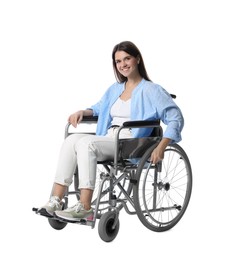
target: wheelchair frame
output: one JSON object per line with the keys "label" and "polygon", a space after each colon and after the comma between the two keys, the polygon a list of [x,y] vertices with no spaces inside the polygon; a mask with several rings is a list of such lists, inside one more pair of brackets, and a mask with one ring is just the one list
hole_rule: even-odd
{"label": "wheelchair frame", "polygon": [[[168,230],[177,224],[186,211],[191,196],[192,188],[192,172],[190,162],[183,148],[176,144],[169,145],[166,149],[164,160],[156,164],[150,163],[150,155],[158,144],[162,137],[163,131],[159,120],[155,121],[128,121],[118,128],[115,140],[115,153],[113,161],[98,162],[97,166],[102,165],[101,173],[97,174],[96,187],[98,191],[94,191],[92,202],[92,207],[94,207],[94,214],[92,219],[83,219],[75,221],[68,221],[54,217],[52,218],[48,217],[49,224],[55,229],[61,230],[69,223],[73,223],[85,225],[95,228],[96,220],[99,219],[98,231],[101,239],[107,243],[115,239],[118,233],[120,224],[119,219],[120,210],[124,208],[127,213],[131,215],[137,215],[142,224],[149,229],[156,232],[160,232]],[[124,128],[142,128],[153,128],[155,135],[141,139],[150,141],[149,148],[144,150],[139,158],[123,158],[121,154],[121,149],[122,143],[137,139],[119,139],[120,131]],[[78,186],[78,173],[76,169],[74,176],[74,191],[68,189],[64,197],[64,208],[68,208],[68,199],[69,195],[75,194],[79,201],[80,193]],[[88,124],[97,123],[98,117],[83,117],[82,123]],[[65,126],[65,138],[71,134],[76,134],[80,132],[69,133],[70,123]],[[170,166],[173,161],[176,165],[174,167]],[[179,182],[179,186],[176,186],[175,182]],[[105,185],[108,181],[109,185]]]}

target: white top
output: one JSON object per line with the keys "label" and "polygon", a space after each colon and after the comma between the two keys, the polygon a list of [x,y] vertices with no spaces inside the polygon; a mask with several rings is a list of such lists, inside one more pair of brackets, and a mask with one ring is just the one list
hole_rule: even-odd
{"label": "white top", "polygon": [[129,99],[126,101],[123,100],[119,97],[116,101],[111,108],[110,113],[112,120],[111,125],[122,125],[125,121],[129,121],[130,120],[131,108],[131,99]]}

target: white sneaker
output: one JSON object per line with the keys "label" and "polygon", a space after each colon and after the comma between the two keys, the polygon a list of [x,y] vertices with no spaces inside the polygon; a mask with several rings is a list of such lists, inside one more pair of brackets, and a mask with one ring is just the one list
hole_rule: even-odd
{"label": "white sneaker", "polygon": [[59,197],[55,196],[51,196],[50,200],[42,207],[38,209],[37,213],[45,216],[49,216],[47,215],[53,216],[53,215],[56,210],[61,211],[63,207],[63,203],[61,201]]}
{"label": "white sneaker", "polygon": [[93,209],[85,210],[83,204],[82,205],[80,201],[78,201],[77,204],[64,210],[59,211],[55,211],[54,215],[61,219],[66,220],[73,221],[77,221],[81,219],[85,219],[89,220],[92,218],[93,220]]}

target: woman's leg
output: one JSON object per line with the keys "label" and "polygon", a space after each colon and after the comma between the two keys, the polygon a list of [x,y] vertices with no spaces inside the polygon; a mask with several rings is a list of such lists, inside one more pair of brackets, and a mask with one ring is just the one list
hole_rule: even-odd
{"label": "woman's leg", "polygon": [[[85,136],[78,141],[76,145],[77,157],[78,162],[79,180],[79,187],[81,191],[81,195],[80,200],[84,206],[86,210],[90,209],[93,191],[95,187],[96,176],[97,162],[98,161],[113,160],[115,151],[115,136],[118,130],[117,128],[110,128],[107,136],[96,136],[88,135],[90,136]],[[123,129],[121,132],[121,138],[132,138],[131,129]]]}
{"label": "woman's leg", "polygon": [[80,190],[80,201],[83,206],[85,210],[87,210],[91,209],[91,203],[93,192],[93,190],[91,189],[86,189],[84,188]]}
{"label": "woman's leg", "polygon": [[[95,187],[97,161],[110,160],[114,158],[114,153],[115,141],[114,137],[116,133],[117,129],[111,128],[108,132],[108,136],[100,136],[85,134],[73,134],[68,136],[65,140],[62,146],[60,154],[55,180],[55,184],[53,190],[53,194],[61,198],[63,197],[67,187],[72,183],[73,177],[77,165],[78,163],[79,179],[79,187],[81,190],[81,200],[84,201],[84,204],[89,205],[88,201],[91,201],[92,195],[92,191]],[[121,138],[126,138],[131,137],[131,131],[127,129],[123,129],[121,133]],[[82,191],[83,188],[86,191]]]}
{"label": "woman's leg", "polygon": [[88,209],[91,207],[91,203],[93,191],[95,187],[96,175],[97,165],[97,161],[102,161],[110,159],[113,159],[114,155],[114,139],[112,138],[101,136],[90,136],[90,135],[82,138],[77,142],[76,147],[78,164],[79,180],[79,187],[81,191],[81,196],[80,200],[86,209]]}
{"label": "woman's leg", "polygon": [[79,177],[79,186],[81,193],[80,197],[80,201],[74,206],[67,209],[63,211],[55,211],[55,215],[60,218],[73,221],[77,221],[77,219],[86,218],[90,217],[93,213],[93,209],[91,207],[91,202],[94,188],[95,188],[96,175],[97,161],[102,161],[114,158],[114,139],[107,137],[93,136],[89,135],[82,138],[76,143],[75,149],[77,153],[77,157]]}
{"label": "woman's leg", "polygon": [[64,196],[65,193],[68,186],[72,183],[73,175],[74,175],[77,163],[77,156],[75,148],[75,144],[76,144],[78,140],[84,136],[84,134],[72,134],[65,139],[60,151],[59,159],[56,174],[54,183],[49,201],[43,206],[39,209],[39,213],[46,215],[46,214],[51,215],[57,210],[61,210],[62,208],[62,203],[61,201]]}
{"label": "woman's leg", "polygon": [[62,200],[66,191],[67,187],[67,186],[56,183],[54,183],[53,189],[51,195],[52,196],[58,197],[61,201]]}
{"label": "woman's leg", "polygon": [[62,199],[66,190],[68,186],[70,186],[73,180],[73,176],[75,172],[77,164],[77,158],[76,143],[87,134],[72,134],[67,137],[64,142],[61,148],[55,177],[54,184],[52,191],[52,196],[57,196],[61,199]]}

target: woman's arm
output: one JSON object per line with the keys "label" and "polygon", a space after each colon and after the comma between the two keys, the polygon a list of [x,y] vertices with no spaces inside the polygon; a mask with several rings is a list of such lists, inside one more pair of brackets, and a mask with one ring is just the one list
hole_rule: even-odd
{"label": "woman's arm", "polygon": [[76,128],[79,123],[80,123],[83,118],[83,116],[92,116],[93,114],[93,110],[91,109],[87,109],[85,110],[80,110],[76,112],[69,116],[68,121],[70,123]]}

